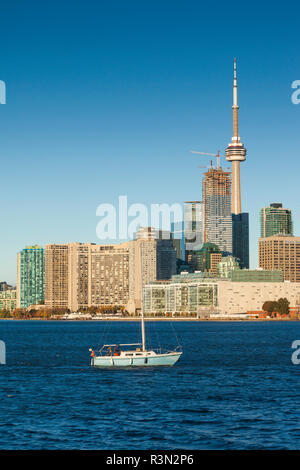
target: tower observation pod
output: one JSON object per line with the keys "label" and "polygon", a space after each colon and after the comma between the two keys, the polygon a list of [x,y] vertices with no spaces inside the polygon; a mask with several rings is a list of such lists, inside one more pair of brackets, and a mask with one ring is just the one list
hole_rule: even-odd
{"label": "tower observation pod", "polygon": [[229,143],[225,151],[226,153],[226,160],[232,163],[232,214],[239,214],[242,212],[241,205],[241,198],[240,175],[240,163],[246,159],[246,149],[243,144],[240,140],[239,134],[238,119],[238,111],[239,109],[237,95],[237,84],[236,63],[236,59],[234,59],[234,70],[233,93],[233,133],[232,142]]}

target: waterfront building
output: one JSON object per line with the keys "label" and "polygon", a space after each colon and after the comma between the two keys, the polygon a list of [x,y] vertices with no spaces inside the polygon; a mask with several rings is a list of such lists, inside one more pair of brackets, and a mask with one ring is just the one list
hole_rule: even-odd
{"label": "waterfront building", "polygon": [[90,270],[88,286],[89,295],[87,304],[96,306],[103,305],[118,305],[125,306],[129,299],[129,242],[116,245],[95,245],[90,247]]}
{"label": "waterfront building", "polygon": [[16,289],[6,289],[8,290],[4,290],[0,291],[0,310],[4,310],[10,312],[16,309],[17,301],[16,296],[17,298],[17,293]]}
{"label": "waterfront building", "polygon": [[173,276],[171,280],[167,281],[153,281],[146,285],[143,292],[143,310],[146,315],[164,314],[168,313],[175,314],[195,314],[201,316],[203,312],[210,314],[217,314],[228,315],[245,313],[248,311],[260,311],[265,301],[270,300],[277,300],[285,297],[290,303],[291,310],[298,308],[300,292],[300,283],[283,282],[271,280],[271,275],[268,280],[252,280],[250,276],[242,282],[206,277],[210,273],[182,273],[181,275]]}
{"label": "waterfront building", "polygon": [[45,304],[47,308],[61,308],[76,311],[93,306],[97,307],[111,305],[124,306],[132,313],[141,308],[143,286],[152,280],[161,279],[169,279],[176,271],[176,252],[173,247],[171,239],[157,239],[153,230],[143,231],[144,236],[139,236],[137,240],[113,245],[99,245],[92,243],[49,244],[45,246]]}
{"label": "waterfront building", "polygon": [[40,246],[35,245],[31,246],[26,246],[17,256],[17,308],[27,308],[29,305],[34,304],[43,303],[45,296],[45,286],[44,281],[45,277],[44,254],[44,249]]}
{"label": "waterfront building", "polygon": [[280,234],[293,236],[293,230],[292,217],[291,210],[283,208],[281,203],[273,203],[269,206],[261,209],[260,214],[261,238],[267,237]]}
{"label": "waterfront building", "polygon": [[204,227],[204,242],[212,243],[217,245],[221,251],[228,254],[232,254],[232,227],[231,204],[231,185],[230,172],[226,172],[222,168],[218,167],[219,168],[211,168],[206,172],[204,173],[203,186]]}
{"label": "waterfront building", "polygon": [[45,288],[45,303],[47,308],[68,308],[74,311],[92,306],[115,305],[125,305],[129,299],[129,255],[130,241],[122,244],[110,245],[97,245],[93,243],[77,243],[46,245],[45,250],[46,279]]}
{"label": "waterfront building", "polygon": [[283,282],[283,272],[280,270],[274,271],[270,270],[258,269],[253,270],[247,269],[234,269],[231,274],[231,278],[232,282]]}
{"label": "waterfront building", "polygon": [[175,313],[186,314],[197,313],[199,307],[210,308],[217,305],[217,287],[216,280],[208,277],[204,277],[202,273],[182,274],[178,276],[173,276],[171,281],[158,281],[147,284],[144,289],[143,306],[143,310],[145,314],[156,314]]}
{"label": "waterfront building", "polygon": [[240,141],[238,119],[238,111],[239,109],[237,95],[237,85],[236,64],[236,60],[234,61],[233,101],[233,135],[232,140],[228,145],[226,149],[226,157],[227,161],[232,162],[232,198],[231,202],[232,222],[232,254],[239,260],[241,268],[249,268],[249,218],[248,213],[243,213],[241,206],[241,196],[240,173],[240,162],[246,161],[246,149]]}
{"label": "waterfront building", "polygon": [[242,313],[245,313],[249,311],[261,311],[265,301],[273,300],[276,301],[282,298],[286,298],[290,302],[290,306],[292,310],[296,308],[298,304],[300,291],[300,283],[280,282],[254,282],[250,281],[244,282],[232,282],[223,280],[218,282],[218,290],[219,312],[226,315]]}
{"label": "waterfront building", "polygon": [[283,273],[283,277],[285,281],[300,282],[300,237],[287,236],[283,235],[279,235],[275,236],[271,236],[259,239],[259,267],[263,269],[272,270],[281,270]]}
{"label": "waterfront building", "polygon": [[[69,255],[68,244],[47,244],[45,247],[45,304],[47,308],[68,308],[68,300],[69,286],[68,282],[69,268]],[[32,304],[36,302],[31,302]]]}

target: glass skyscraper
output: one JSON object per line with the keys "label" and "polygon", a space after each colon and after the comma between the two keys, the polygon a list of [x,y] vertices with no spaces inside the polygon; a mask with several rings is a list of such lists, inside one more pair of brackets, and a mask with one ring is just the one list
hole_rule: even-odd
{"label": "glass skyscraper", "polygon": [[198,249],[203,245],[204,241],[204,216],[203,201],[188,201],[184,203],[184,222],[183,226],[184,232],[185,258],[185,260],[189,262],[193,250],[197,247]]}
{"label": "glass skyscraper", "polygon": [[232,253],[234,257],[238,260],[241,268],[249,268],[249,213],[240,213],[238,214],[232,214]]}
{"label": "glass skyscraper", "polygon": [[293,231],[292,218],[291,210],[283,208],[281,203],[273,203],[269,206],[261,209],[260,214],[261,236],[263,238],[271,236],[280,234],[285,235],[293,235]]}
{"label": "glass skyscraper", "polygon": [[26,246],[17,256],[17,308],[27,308],[28,306],[38,304],[44,301],[45,280],[44,267],[44,249],[40,246],[35,245],[33,246]]}

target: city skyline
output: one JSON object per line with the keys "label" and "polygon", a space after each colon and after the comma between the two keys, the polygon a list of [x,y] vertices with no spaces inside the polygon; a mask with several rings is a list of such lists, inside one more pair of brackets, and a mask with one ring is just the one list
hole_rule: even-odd
{"label": "city skyline", "polygon": [[[98,242],[95,231],[98,220],[94,212],[100,202],[116,202],[118,194],[127,194],[131,202],[180,202],[200,199],[202,174],[197,169],[197,160],[188,155],[191,148],[200,148],[209,152],[224,149],[231,134],[231,107],[232,61],[234,55],[238,57],[242,128],[240,133],[246,143],[249,157],[241,171],[243,191],[243,210],[250,213],[250,267],[258,266],[259,210],[276,199],[292,209],[295,235],[300,234],[299,203],[294,195],[298,165],[297,152],[299,145],[298,127],[300,107],[291,103],[291,82],[299,77],[299,67],[296,63],[296,25],[293,18],[289,19],[289,35],[278,32],[281,18],[275,19],[271,25],[265,25],[263,9],[259,19],[248,17],[239,45],[233,40],[236,33],[227,30],[226,15],[209,19],[200,33],[196,27],[198,18],[186,13],[182,17],[175,4],[172,14],[176,25],[182,24],[185,38],[182,46],[170,25],[165,23],[169,11],[163,6],[159,19],[154,15],[143,21],[144,33],[132,17],[132,32],[120,43],[122,32],[121,15],[108,7],[102,16],[109,21],[100,34],[96,23],[90,18],[84,22],[82,34],[91,27],[91,34],[80,35],[81,43],[71,43],[81,18],[76,6],[66,27],[67,9],[52,22],[57,37],[48,31],[42,32],[43,22],[36,24],[30,17],[33,5],[30,1],[23,16],[13,18],[20,28],[13,39],[9,30],[14,13],[5,5],[3,15],[5,25],[1,34],[5,41],[0,77],[7,84],[7,104],[0,107],[2,171],[10,177],[3,179],[3,191],[9,196],[4,209],[6,220],[0,242],[7,247],[1,254],[1,279],[15,284],[15,254],[28,244],[62,243],[71,241]],[[205,51],[206,35],[213,24],[227,34],[221,52],[217,40],[210,36],[210,51]],[[262,25],[265,38],[258,55],[256,43],[252,46],[246,34],[253,26],[256,21],[257,41],[262,37]],[[137,31],[140,36],[140,45],[130,57],[131,45]],[[121,29],[115,38],[109,28],[116,18]],[[151,44],[147,36],[155,24],[158,37]],[[59,52],[57,44],[66,36],[70,39]],[[36,39],[41,36],[42,44],[36,48]],[[129,19],[130,9],[121,11]],[[31,26],[32,35],[24,35]],[[266,51],[271,53],[266,61]],[[157,54],[159,44],[162,52]]]}

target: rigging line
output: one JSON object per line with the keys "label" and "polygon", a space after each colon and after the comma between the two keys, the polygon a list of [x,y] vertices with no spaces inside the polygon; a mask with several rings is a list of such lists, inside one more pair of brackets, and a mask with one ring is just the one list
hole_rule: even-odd
{"label": "rigging line", "polygon": [[179,339],[176,333],[173,323],[172,319],[171,322],[170,320],[171,326],[173,331],[177,342],[177,346],[181,346],[180,341],[179,343]]}
{"label": "rigging line", "polygon": [[107,319],[105,322],[104,328],[102,332],[102,334],[97,345],[97,349],[100,349],[100,345],[101,346],[106,342],[104,341],[108,334],[110,330],[111,326],[110,322]]}
{"label": "rigging line", "polygon": [[160,350],[161,350],[161,346],[160,342],[159,337],[156,326],[155,325],[155,319],[153,322],[153,329],[156,336],[157,343]]}

